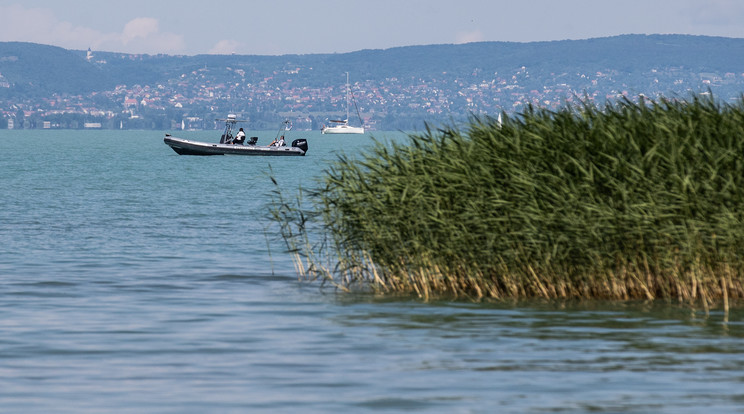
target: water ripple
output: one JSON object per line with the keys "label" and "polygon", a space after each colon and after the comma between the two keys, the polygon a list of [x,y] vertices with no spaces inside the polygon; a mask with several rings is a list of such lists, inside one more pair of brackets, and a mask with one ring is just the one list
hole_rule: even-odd
{"label": "water ripple", "polygon": [[339,295],[298,281],[291,261],[277,240],[263,236],[269,224],[265,204],[273,185],[267,177],[270,165],[279,181],[290,193],[323,170],[339,148],[356,149],[367,141],[349,141],[344,137],[310,135],[310,153],[302,159],[270,160],[239,157],[181,157],[162,144],[162,135],[141,131],[49,131],[43,145],[53,144],[56,151],[42,151],[41,143],[30,136],[38,131],[0,131],[0,200],[0,406],[3,413],[297,413],[400,412],[452,413],[596,412],[659,413],[741,412],[744,390],[744,315],[738,308],[729,314],[661,303],[564,303],[556,302],[484,303],[422,302],[409,298],[382,299],[363,295]]}

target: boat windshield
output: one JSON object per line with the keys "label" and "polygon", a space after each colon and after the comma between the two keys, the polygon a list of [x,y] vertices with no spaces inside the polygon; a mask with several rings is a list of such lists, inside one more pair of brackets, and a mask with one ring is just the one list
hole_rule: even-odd
{"label": "boat windshield", "polygon": [[233,134],[232,132],[235,126],[239,122],[247,122],[247,120],[238,120],[236,116],[232,114],[229,114],[226,119],[215,119],[218,121],[225,121],[225,128],[220,140],[221,145],[222,144],[231,142],[233,138]]}

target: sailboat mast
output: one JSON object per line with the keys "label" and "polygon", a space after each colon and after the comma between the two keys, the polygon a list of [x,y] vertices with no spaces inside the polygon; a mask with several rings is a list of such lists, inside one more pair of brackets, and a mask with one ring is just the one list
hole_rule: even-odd
{"label": "sailboat mast", "polygon": [[349,117],[349,107],[350,101],[349,103],[350,93],[349,76],[349,72],[346,72],[347,77],[346,88],[346,120],[348,123]]}

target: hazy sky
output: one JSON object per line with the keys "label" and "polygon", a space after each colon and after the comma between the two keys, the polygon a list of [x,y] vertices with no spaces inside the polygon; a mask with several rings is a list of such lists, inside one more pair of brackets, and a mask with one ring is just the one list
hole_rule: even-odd
{"label": "hazy sky", "polygon": [[200,54],[204,53],[277,55],[281,54],[340,53],[365,49],[384,49],[398,46],[486,41],[516,41],[521,42],[592,38],[632,33],[639,34],[674,33],[744,38],[744,0],[382,0],[200,0],[121,0],[112,2],[99,0],[0,0],[0,41],[24,41],[55,45],[70,49],[87,49],[133,53]]}

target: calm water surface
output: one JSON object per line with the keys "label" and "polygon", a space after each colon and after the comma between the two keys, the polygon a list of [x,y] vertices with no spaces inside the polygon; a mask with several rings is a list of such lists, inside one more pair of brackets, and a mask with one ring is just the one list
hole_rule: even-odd
{"label": "calm water surface", "polygon": [[[340,295],[298,282],[292,266],[274,237],[266,237],[270,168],[287,192],[311,183],[340,150],[349,153],[371,144],[368,136],[323,136],[315,132],[294,134],[308,138],[310,148],[307,157],[180,157],[163,144],[160,131],[0,131],[0,413],[334,413],[363,412],[492,413],[661,413],[744,413],[744,315],[740,309],[728,315],[665,304],[435,303]],[[187,137],[215,141],[217,133],[190,132]],[[400,139],[400,133],[375,133],[378,138]],[[264,145],[276,134],[260,133]]]}

